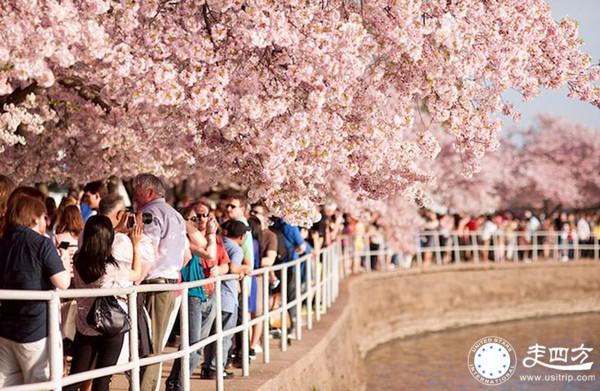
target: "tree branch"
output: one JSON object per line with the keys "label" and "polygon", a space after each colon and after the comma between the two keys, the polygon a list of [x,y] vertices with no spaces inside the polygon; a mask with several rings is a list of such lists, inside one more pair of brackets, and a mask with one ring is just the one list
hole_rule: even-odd
{"label": "tree branch", "polygon": [[18,88],[8,95],[0,96],[0,113],[4,113],[4,105],[9,104],[13,104],[17,105],[25,101],[26,97],[31,93],[35,93],[38,86],[36,81],[34,81],[24,88]]}
{"label": "tree branch", "polygon": [[214,40],[212,36],[212,33],[211,24],[209,20],[209,14],[208,16],[209,11],[210,11],[207,3],[202,4],[202,10],[203,18],[205,23],[209,38],[212,44],[214,49],[216,50],[216,45]]}
{"label": "tree branch", "polygon": [[83,79],[76,77],[62,77],[57,80],[59,84],[68,89],[72,89],[82,98],[93,103],[102,108],[103,111],[108,114],[110,113],[112,108],[111,105],[101,98],[100,93],[101,88],[99,86],[91,85],[85,85]]}

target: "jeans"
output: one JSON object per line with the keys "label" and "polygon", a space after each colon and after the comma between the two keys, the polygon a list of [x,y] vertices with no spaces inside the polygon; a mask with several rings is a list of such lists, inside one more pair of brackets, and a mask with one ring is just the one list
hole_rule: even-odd
{"label": "jeans", "polygon": [[[206,347],[204,360],[203,367],[205,369],[216,369],[216,343],[213,343]],[[237,316],[237,308],[232,312],[226,312],[222,311],[222,327],[223,331],[228,330],[236,326]],[[228,353],[232,345],[233,339],[233,335],[230,335],[223,337],[223,353],[222,351],[223,366],[227,364]]]}
{"label": "jeans", "polygon": [[[188,307],[189,337],[190,345],[195,343],[205,338],[209,335],[212,324],[216,316],[216,309],[214,305],[214,296],[209,298],[203,303],[199,297],[188,296]],[[177,390],[181,390],[181,359],[176,359],[166,382]],[[190,376],[195,369],[200,358],[200,349],[190,353]]]}

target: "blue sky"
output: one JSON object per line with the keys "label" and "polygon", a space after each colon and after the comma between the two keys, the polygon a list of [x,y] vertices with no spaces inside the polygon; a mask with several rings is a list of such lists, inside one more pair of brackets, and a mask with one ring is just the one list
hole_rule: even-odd
{"label": "blue sky", "polygon": [[[570,121],[589,125],[600,129],[600,109],[574,98],[568,98],[566,88],[557,90],[544,90],[535,100],[528,102],[523,102],[519,94],[513,91],[508,92],[503,96],[515,105],[518,110],[523,114],[521,121],[516,125],[520,127],[529,127],[534,121],[536,116],[541,113],[551,113],[565,118]],[[558,20],[568,15],[580,23],[579,35],[584,41],[583,50],[592,56],[593,62],[597,64],[600,59],[600,0],[547,0],[551,7],[554,18]],[[515,123],[504,117],[504,127],[514,127]]]}

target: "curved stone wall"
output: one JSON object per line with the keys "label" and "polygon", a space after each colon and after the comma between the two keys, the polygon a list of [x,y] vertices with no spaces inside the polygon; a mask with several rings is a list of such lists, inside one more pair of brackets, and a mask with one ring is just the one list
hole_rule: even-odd
{"label": "curved stone wall", "polygon": [[[265,367],[263,373],[251,375],[253,389],[266,390],[356,390],[364,388],[362,358],[378,345],[397,338],[450,328],[533,317],[600,311],[600,262],[579,262],[565,264],[545,262],[532,264],[468,265],[435,269],[372,273],[353,277],[344,281],[339,298],[332,310],[314,330],[306,334],[306,340],[299,344],[296,351],[285,354],[274,353],[273,364]],[[249,389],[247,381],[244,386]]]}

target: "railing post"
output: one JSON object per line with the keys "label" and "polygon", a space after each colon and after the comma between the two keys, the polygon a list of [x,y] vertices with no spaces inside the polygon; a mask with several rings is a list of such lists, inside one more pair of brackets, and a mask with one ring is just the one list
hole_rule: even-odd
{"label": "railing post", "polygon": [[321,317],[321,297],[322,293],[321,280],[323,273],[323,265],[321,260],[324,256],[324,252],[322,249],[317,256],[315,267],[315,287],[316,291],[315,298],[315,303],[316,321],[320,321]]}
{"label": "railing post", "polygon": [[326,315],[328,308],[328,297],[329,291],[328,287],[329,281],[329,256],[330,252],[328,247],[324,253],[322,269],[323,270],[322,275],[322,280],[323,278],[322,285],[323,283],[322,290],[323,294],[322,295],[322,305],[323,311]]}
{"label": "railing post", "polygon": [[329,306],[331,309],[334,299],[335,287],[336,271],[335,252],[335,248],[333,244],[330,248],[330,268],[329,299]]}
{"label": "railing post", "polygon": [[460,264],[461,263],[460,254],[460,246],[459,239],[457,234],[453,234],[452,236],[454,247],[455,258],[455,262],[456,264]]}
{"label": "railing post", "polygon": [[248,301],[249,297],[248,290],[248,286],[251,281],[251,277],[246,276],[241,280],[242,292],[242,323],[243,327],[242,332],[242,375],[247,377],[249,374],[249,328],[248,324],[249,320]]}
{"label": "railing post", "polygon": [[366,255],[365,270],[368,272],[372,271],[371,270],[371,249],[370,245],[371,239],[369,236],[365,242],[366,248]]}
{"label": "railing post", "polygon": [[600,255],[600,237],[595,237],[597,236],[592,235],[594,248],[594,260],[598,260]]}
{"label": "railing post", "polygon": [[337,277],[338,271],[337,264],[336,260],[337,258],[335,250],[335,243],[331,247],[331,254],[329,257],[329,262],[331,266],[330,278],[331,280],[329,284],[329,307],[331,308],[335,299],[335,288],[337,284]]}
{"label": "railing post", "polygon": [[287,303],[288,303],[287,291],[288,281],[287,275],[288,271],[288,265],[284,263],[282,271],[281,294],[282,300],[281,322],[281,350],[285,352],[287,349],[287,342],[288,344],[287,335],[287,324],[286,320],[288,317]]}
{"label": "railing post", "polygon": [[60,297],[54,293],[47,305],[49,306],[48,311],[49,321],[48,339],[50,359],[50,380],[54,383],[53,388],[56,391],[62,390],[61,380],[63,376],[63,363],[62,340],[60,329],[60,315],[59,311],[60,305]]}
{"label": "railing post", "polygon": [[181,347],[186,353],[181,359],[181,371],[182,383],[184,391],[190,391],[190,353],[188,352],[189,348],[189,308],[188,295],[189,289],[186,285],[181,292],[182,296],[180,310],[180,327]]}
{"label": "railing post", "polygon": [[420,231],[417,235],[416,252],[417,264],[420,268],[423,264],[423,258],[421,242],[421,237],[422,233]]}
{"label": "railing post", "polygon": [[513,262],[518,262],[518,255],[520,246],[519,245],[519,233],[520,232],[516,231],[514,233],[514,242],[512,258],[513,258]]}
{"label": "railing post", "polygon": [[269,363],[270,359],[270,346],[269,342],[270,336],[270,326],[269,322],[270,318],[269,293],[270,293],[269,286],[269,273],[267,269],[264,272],[262,281],[263,285],[263,313],[264,317],[263,322],[263,332],[262,336],[263,340],[263,363]]}
{"label": "railing post", "polygon": [[478,240],[476,231],[471,234],[471,239],[472,243],[471,247],[473,252],[474,260],[475,263],[479,263],[480,259],[479,254]]}
{"label": "railing post", "polygon": [[333,301],[335,302],[339,294],[339,286],[340,282],[343,277],[343,271],[340,270],[340,263],[342,266],[344,261],[340,262],[341,257],[341,253],[340,242],[335,242],[333,250],[333,261],[335,273],[334,272]]}
{"label": "railing post", "polygon": [[[295,296],[296,304],[296,324],[295,331],[297,340],[301,340],[302,316],[302,303],[301,280],[301,268],[300,266],[302,261],[299,261],[295,266],[295,281],[296,287],[295,285],[296,298]],[[308,259],[309,256],[304,255],[304,259]]]}
{"label": "railing post", "polygon": [[439,231],[435,231],[431,234],[433,235],[433,239],[434,249],[436,257],[436,263],[438,266],[442,264],[441,254],[441,250],[439,238]]}
{"label": "railing post", "polygon": [[135,290],[128,294],[128,309],[131,325],[129,332],[129,352],[130,362],[135,364],[131,371],[130,388],[131,391],[140,391],[140,371],[139,358],[138,339],[137,292]]}
{"label": "railing post", "polygon": [[332,248],[328,247],[326,253],[326,257],[325,270],[326,270],[325,277],[325,281],[324,307],[327,311],[330,307],[331,285],[331,249]]}
{"label": "railing post", "polygon": [[216,381],[217,391],[224,391],[223,374],[224,374],[223,355],[223,332],[222,315],[221,286],[221,276],[216,276],[215,288],[216,318],[215,320],[216,324],[216,333],[217,337],[216,344],[216,374],[217,372]]}
{"label": "railing post", "polygon": [[312,309],[314,292],[312,279],[313,259],[319,254],[311,255],[312,256],[308,256],[306,262],[306,270],[307,292],[307,299],[306,303],[307,309],[307,329],[310,330],[312,329],[313,313],[313,307]]}
{"label": "railing post", "polygon": [[537,241],[538,233],[534,231],[532,234],[532,259],[533,261],[537,261],[538,259],[538,250]]}

